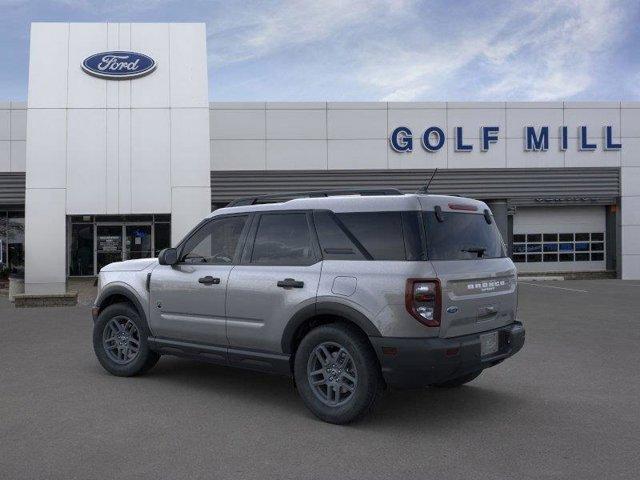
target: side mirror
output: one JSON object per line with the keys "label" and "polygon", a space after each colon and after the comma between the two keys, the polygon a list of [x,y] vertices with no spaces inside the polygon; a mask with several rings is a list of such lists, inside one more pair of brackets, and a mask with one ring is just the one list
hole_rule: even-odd
{"label": "side mirror", "polygon": [[160,265],[175,265],[178,261],[178,254],[176,248],[165,248],[159,253],[158,260]]}

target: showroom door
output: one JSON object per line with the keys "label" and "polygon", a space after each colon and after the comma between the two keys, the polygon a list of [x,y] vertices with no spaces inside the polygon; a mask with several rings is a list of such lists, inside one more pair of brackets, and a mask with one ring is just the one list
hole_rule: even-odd
{"label": "showroom door", "polygon": [[122,225],[104,225],[98,224],[96,227],[96,272],[106,265],[110,263],[122,261],[123,257],[123,229]]}
{"label": "showroom door", "polygon": [[151,224],[143,224],[139,225],[125,225],[125,253],[124,260],[144,258],[152,257],[152,228]]}

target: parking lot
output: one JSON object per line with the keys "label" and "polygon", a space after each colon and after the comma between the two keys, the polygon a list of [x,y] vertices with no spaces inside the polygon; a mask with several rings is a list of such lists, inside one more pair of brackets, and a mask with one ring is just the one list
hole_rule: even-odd
{"label": "parking lot", "polygon": [[454,390],[429,390],[386,393],[374,413],[358,424],[340,427],[319,422],[305,409],[288,379],[166,357],[147,375],[135,378],[115,378],[102,370],[92,352],[90,311],[86,305],[71,308],[13,309],[5,297],[0,297],[0,478],[103,478],[208,478],[277,479],[328,478],[338,479],[419,478],[457,479],[638,478],[640,462],[640,282],[609,280],[578,281],[521,283],[519,297],[520,315],[527,327],[527,343],[518,356],[486,372],[470,385]]}

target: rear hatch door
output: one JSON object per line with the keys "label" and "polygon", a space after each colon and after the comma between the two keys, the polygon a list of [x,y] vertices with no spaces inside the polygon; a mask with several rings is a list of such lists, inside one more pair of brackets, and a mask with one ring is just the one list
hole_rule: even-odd
{"label": "rear hatch door", "polygon": [[482,260],[431,261],[441,283],[442,305],[440,337],[452,337],[485,331],[503,326],[515,321],[517,301],[515,269],[512,262],[506,258]]}
{"label": "rear hatch door", "polygon": [[440,337],[451,337],[481,332],[509,324],[515,320],[517,304],[516,271],[514,264],[507,256],[502,238],[493,218],[486,206],[480,202],[469,201],[469,204],[448,204],[433,211],[424,211],[423,216],[428,256],[440,282],[442,295],[442,304]]}

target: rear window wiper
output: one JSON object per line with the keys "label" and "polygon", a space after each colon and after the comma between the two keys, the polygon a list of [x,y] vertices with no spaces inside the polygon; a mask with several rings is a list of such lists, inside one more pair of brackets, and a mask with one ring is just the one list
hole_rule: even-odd
{"label": "rear window wiper", "polygon": [[470,248],[465,248],[461,249],[462,252],[475,253],[476,253],[478,258],[482,258],[484,254],[487,249],[484,247],[468,247]]}

